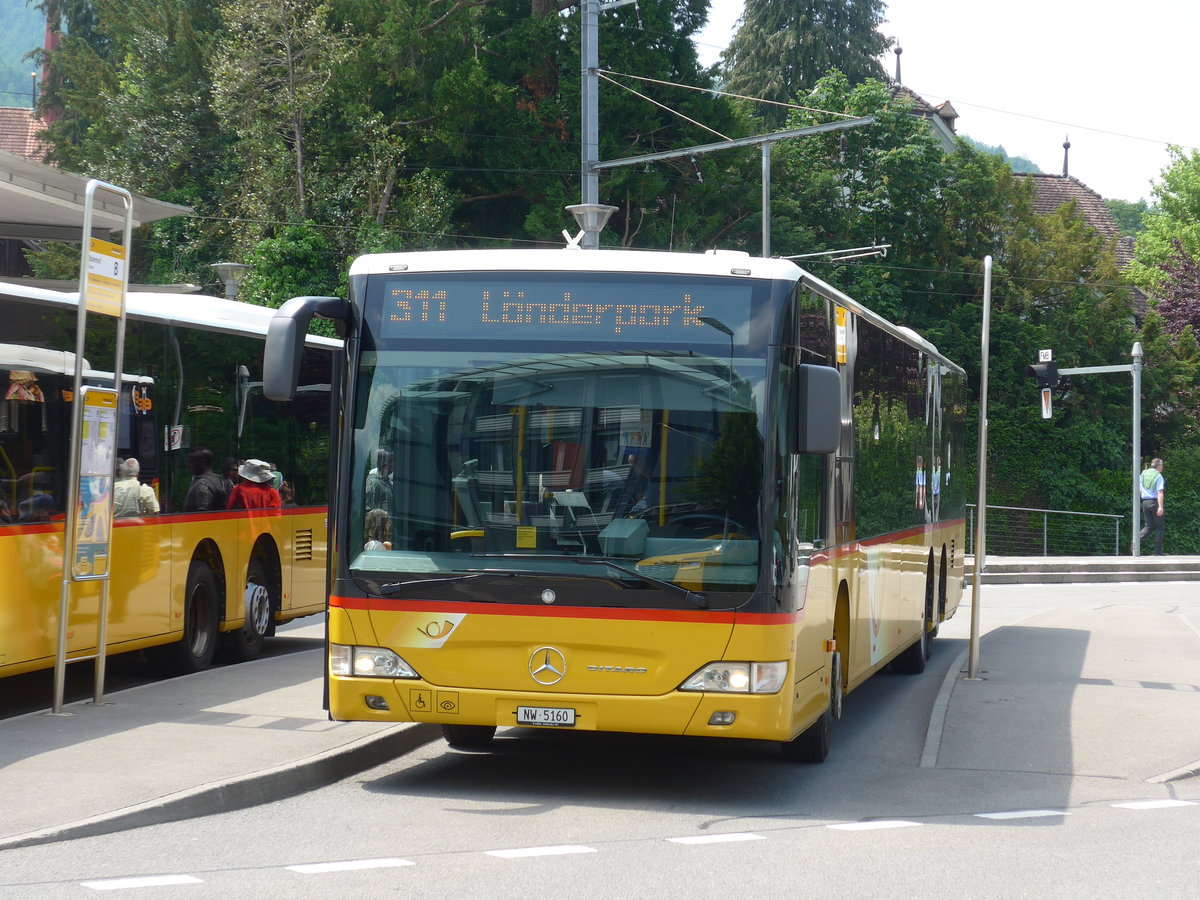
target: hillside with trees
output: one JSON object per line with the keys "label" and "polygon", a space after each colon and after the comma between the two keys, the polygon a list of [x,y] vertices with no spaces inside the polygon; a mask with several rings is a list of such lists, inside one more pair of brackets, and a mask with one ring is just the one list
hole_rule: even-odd
{"label": "hillside with trees", "polygon": [[28,6],[21,0],[12,0],[5,4],[0,4],[0,106],[15,107],[30,107],[32,100],[32,84],[31,73],[37,70],[37,65],[24,57],[43,45],[45,19],[41,11],[33,6]]}
{"label": "hillside with trees", "polygon": [[977,150],[998,156],[1007,162],[1014,172],[1038,174],[1042,171],[1033,161],[1024,156],[1016,157],[1010,156],[1003,146],[988,145],[978,141],[966,135],[960,135],[961,139]]}
{"label": "hillside with trees", "polygon": [[[253,266],[240,297],[273,306],[294,295],[342,293],[349,260],[370,250],[561,245],[560,230],[575,225],[563,207],[579,200],[579,15],[570,0],[392,0],[288,0],[281,2],[182,0],[44,0],[43,6],[67,24],[42,107],[62,111],[49,130],[56,158],[64,167],[195,209],[194,215],[154,224],[137,234],[134,277],[143,281],[215,283],[207,264],[229,258]],[[1054,397],[1055,419],[1043,421],[1026,365],[1046,346],[1065,367],[1125,362],[1134,339],[1146,343],[1144,452],[1169,456],[1175,484],[1200,483],[1200,453],[1187,462],[1182,448],[1194,440],[1195,339],[1154,313],[1136,333],[1131,298],[1108,245],[1068,207],[1044,219],[1033,213],[1030,192],[1005,159],[962,141],[947,155],[906,103],[893,99],[873,62],[888,41],[878,31],[881,3],[814,0],[747,4],[746,19],[720,71],[702,68],[691,40],[707,17],[708,0],[659,0],[604,13],[600,33],[600,159],[620,158],[764,132],[781,109],[713,94],[714,79],[799,103],[778,124],[799,128],[845,116],[875,115],[876,126],[777,143],[773,173],[772,250],[780,256],[883,243],[892,245],[888,257],[811,264],[816,273],[899,323],[915,327],[966,368],[977,391],[983,257],[994,257],[990,416],[992,504],[1129,514],[1129,386],[1116,378],[1066,379]],[[600,198],[619,209],[601,238],[605,246],[700,251],[714,246],[760,252],[760,153],[748,148],[608,171],[600,179]],[[824,24],[803,34],[813,70],[771,72],[746,27],[796,29],[815,20]],[[1200,505],[1178,491],[1167,536],[1172,552],[1200,550]],[[1157,243],[1141,269],[1158,283],[1189,271],[1171,261],[1173,224],[1148,231]],[[1182,178],[1159,203],[1170,215],[1192,182]],[[1181,249],[1192,255],[1200,245],[1184,233]],[[49,253],[37,265],[54,275]],[[1200,231],[1181,213],[1173,222]]]}

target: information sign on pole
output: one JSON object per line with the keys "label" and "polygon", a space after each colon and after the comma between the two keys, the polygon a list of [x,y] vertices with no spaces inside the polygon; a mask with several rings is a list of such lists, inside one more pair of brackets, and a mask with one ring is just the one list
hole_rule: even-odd
{"label": "information sign on pole", "polygon": [[87,386],[82,389],[82,423],[79,456],[80,461],[76,500],[70,574],[73,581],[103,580],[109,578],[110,542],[113,507],[114,460],[116,450],[117,392],[112,389]]}
{"label": "information sign on pole", "polygon": [[1041,415],[1043,419],[1048,419],[1052,418],[1052,390],[1049,388],[1041,388]]}
{"label": "information sign on pole", "polygon": [[90,238],[82,288],[87,310],[91,312],[118,317],[123,313],[126,286],[126,252],[123,246],[96,238]]}

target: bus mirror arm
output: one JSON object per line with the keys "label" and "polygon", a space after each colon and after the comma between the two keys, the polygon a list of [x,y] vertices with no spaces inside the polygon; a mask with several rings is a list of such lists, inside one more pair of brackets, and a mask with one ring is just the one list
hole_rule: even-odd
{"label": "bus mirror arm", "polygon": [[269,399],[278,401],[291,400],[295,395],[306,335],[313,315],[345,322],[349,314],[349,302],[337,297],[305,296],[290,299],[279,308],[269,323],[264,354],[263,375],[263,393]]}

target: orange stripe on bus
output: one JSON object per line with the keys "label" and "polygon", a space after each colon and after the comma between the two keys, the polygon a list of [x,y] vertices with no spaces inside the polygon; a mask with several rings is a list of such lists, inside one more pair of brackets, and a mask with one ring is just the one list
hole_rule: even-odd
{"label": "orange stripe on bus", "polygon": [[588,607],[546,607],[516,604],[475,603],[471,602],[395,600],[380,598],[347,597],[330,595],[329,607],[377,612],[418,612],[461,613],[500,616],[595,619],[639,621],[687,622],[708,624],[715,623],[732,624],[735,620],[740,624],[776,625],[795,621],[802,617],[804,611],[789,613],[744,613],[733,610],[708,611],[672,610],[640,610]]}

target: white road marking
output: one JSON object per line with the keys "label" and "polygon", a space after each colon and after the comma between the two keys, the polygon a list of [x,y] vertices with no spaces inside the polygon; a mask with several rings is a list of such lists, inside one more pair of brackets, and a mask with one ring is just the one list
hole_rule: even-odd
{"label": "white road marking", "polygon": [[486,854],[502,858],[510,859],[530,857],[592,853],[597,852],[594,848],[576,845],[562,845],[558,846],[534,847],[503,850],[484,851]]}
{"label": "white road marking", "polygon": [[975,817],[997,820],[1032,818],[1063,816],[1069,815],[1067,811],[1042,809],[1035,809],[1033,810],[1022,810],[981,814],[975,814]]}
{"label": "white road marking", "polygon": [[98,891],[150,887],[155,887],[186,884],[197,884],[202,883],[201,879],[186,875],[165,875],[161,876],[130,877],[113,879],[109,879],[81,882],[82,886]]}
{"label": "white road marking", "polygon": [[1110,804],[1116,808],[1142,810],[1168,808],[1197,805],[1195,801],[1189,801],[1169,799],[1164,799],[1160,800],[1142,801]]}
{"label": "white road marking", "polygon": [[294,865],[285,867],[289,870],[303,874],[319,874],[323,873],[409,866],[416,865],[411,861],[395,858],[370,859]]}
{"label": "white road marking", "polygon": [[728,833],[724,834],[702,835],[668,838],[669,842],[692,845],[757,840],[763,840],[762,836],[750,833]]}
{"label": "white road marking", "polygon": [[853,831],[889,829],[919,826],[923,823],[903,820],[880,820],[877,821],[835,824],[826,826],[831,829]]}

